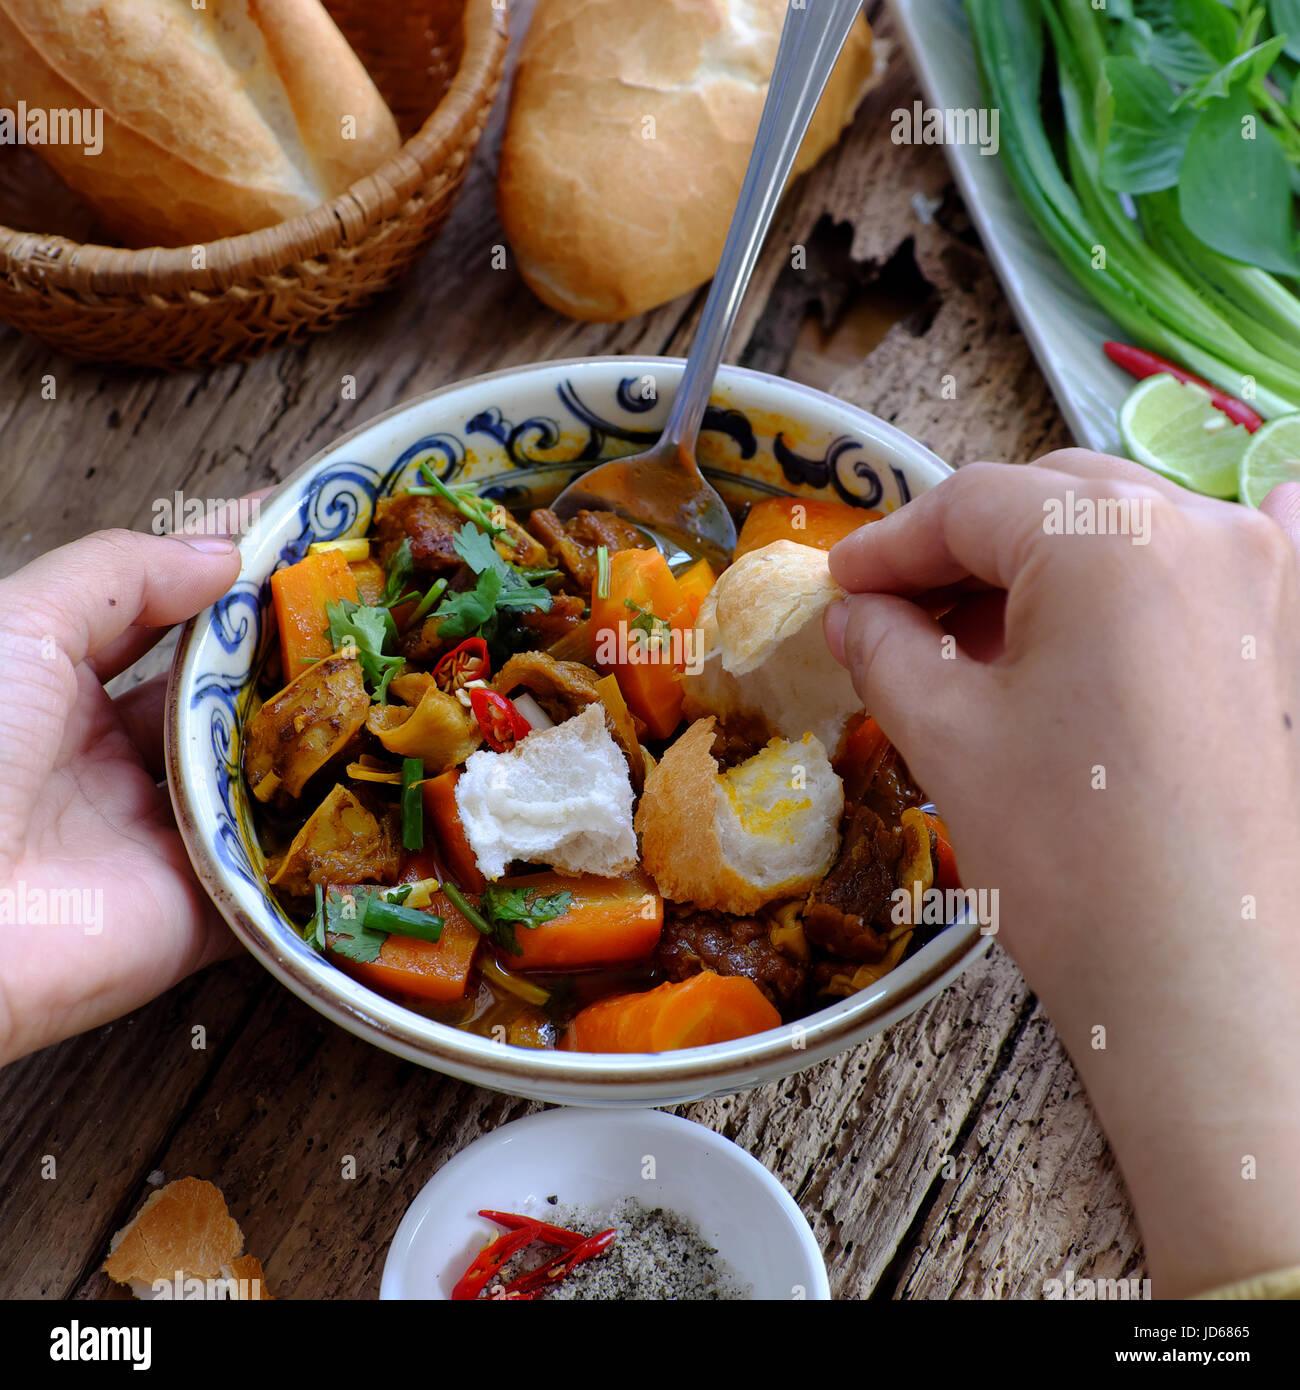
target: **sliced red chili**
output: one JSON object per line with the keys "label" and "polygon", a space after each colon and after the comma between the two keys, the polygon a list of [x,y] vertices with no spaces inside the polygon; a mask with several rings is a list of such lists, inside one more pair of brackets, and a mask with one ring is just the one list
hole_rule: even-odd
{"label": "sliced red chili", "polygon": [[531,730],[531,726],[508,698],[488,689],[476,688],[470,691],[471,707],[486,743],[493,751],[502,752],[510,749]]}
{"label": "sliced red chili", "polygon": [[1112,341],[1104,343],[1105,354],[1121,368],[1140,380],[1156,374],[1167,374],[1184,383],[1198,386],[1210,394],[1213,405],[1234,421],[1252,433],[1263,425],[1263,418],[1246,403],[1222,391],[1209,382],[1159,354],[1135,346]]}
{"label": "sliced red chili", "polygon": [[456,1301],[476,1300],[481,1291],[500,1270],[517,1252],[533,1242],[536,1237],[535,1230],[525,1226],[502,1235],[481,1250],[452,1291],[452,1299]]}
{"label": "sliced red chili", "polygon": [[463,641],[439,661],[432,672],[435,684],[446,693],[453,693],[472,681],[489,679],[491,669],[486,641],[479,637],[470,637]]}
{"label": "sliced red chili", "polygon": [[532,1229],[538,1238],[566,1249],[571,1249],[581,1244],[588,1238],[582,1233],[551,1225],[531,1217],[484,1209],[477,1214],[504,1226],[509,1230]]}
{"label": "sliced red chili", "polygon": [[532,1299],[561,1281],[579,1264],[603,1254],[616,1238],[616,1230],[612,1228],[586,1238],[578,1245],[560,1253],[512,1281],[503,1291],[504,1297],[512,1299]]}

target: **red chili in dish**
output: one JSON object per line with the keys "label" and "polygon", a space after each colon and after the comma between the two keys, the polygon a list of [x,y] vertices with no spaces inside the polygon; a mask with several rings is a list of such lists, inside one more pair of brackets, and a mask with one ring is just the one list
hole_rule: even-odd
{"label": "red chili in dish", "polygon": [[515,1300],[532,1300],[565,1278],[579,1264],[603,1254],[616,1237],[616,1229],[611,1228],[581,1240],[580,1244],[561,1252],[534,1269],[518,1277],[505,1287],[502,1298]]}
{"label": "red chili in dish", "polygon": [[483,1248],[453,1289],[452,1300],[473,1301],[515,1254],[536,1241],[561,1247],[559,1253],[516,1279],[492,1296],[498,1300],[533,1300],[564,1278],[576,1266],[603,1253],[614,1240],[617,1231],[612,1228],[591,1236],[552,1225],[527,1216],[484,1209],[479,1214],[507,1228],[507,1232]]}
{"label": "red chili in dish", "polygon": [[477,688],[470,691],[471,708],[486,742],[493,751],[501,752],[510,750],[531,730],[531,726],[510,699],[488,689]]}
{"label": "red chili in dish", "polygon": [[446,693],[452,693],[472,681],[488,679],[491,670],[486,641],[478,637],[470,637],[463,641],[439,661],[432,672],[435,684]]}

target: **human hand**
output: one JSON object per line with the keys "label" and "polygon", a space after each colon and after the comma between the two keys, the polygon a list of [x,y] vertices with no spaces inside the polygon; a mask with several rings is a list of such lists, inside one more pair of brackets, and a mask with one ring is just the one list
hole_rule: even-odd
{"label": "human hand", "polygon": [[[1192,495],[1127,462],[1069,449],[1025,467],[973,464],[902,509],[841,542],[831,553],[831,573],[852,596],[828,613],[827,642],[853,674],[859,694],[947,819],[965,886],[999,890],[1000,939],[1019,963],[1070,1050],[1123,1167],[1143,1229],[1153,1280],[1162,1296],[1185,1296],[1228,1281],[1300,1263],[1300,938],[1294,901],[1300,868],[1300,578],[1287,529],[1298,529],[1300,487],[1276,488],[1265,509],[1275,518]],[[1069,492],[1086,506],[1121,499],[1135,528],[1148,517],[1148,544],[1126,535],[1047,534],[1046,511]],[[977,590],[937,622],[906,596],[972,582]]]}
{"label": "human hand", "polygon": [[223,594],[239,575],[238,549],[220,537],[147,535],[111,530],[95,534],[42,556],[0,583],[0,1063],[120,1016],[230,950],[232,939],[196,880],[172,816],[163,778],[162,717],[166,678],[161,676],[113,699],[102,684],[128,668],[163,636],[166,628],[195,614]]}

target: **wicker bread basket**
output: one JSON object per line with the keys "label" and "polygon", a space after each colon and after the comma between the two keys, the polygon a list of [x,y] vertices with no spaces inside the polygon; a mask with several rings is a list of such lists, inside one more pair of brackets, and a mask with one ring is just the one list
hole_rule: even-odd
{"label": "wicker bread basket", "polygon": [[505,0],[325,0],[326,6],[360,57],[393,111],[406,144],[371,175],[309,213],[263,230],[194,247],[125,250],[50,234],[49,218],[61,199],[35,158],[9,165],[0,181],[0,219],[15,225],[0,226],[0,319],[77,359],[175,368],[246,359],[303,334],[330,329],[393,284],[429,244],[451,210],[499,86],[507,44]]}

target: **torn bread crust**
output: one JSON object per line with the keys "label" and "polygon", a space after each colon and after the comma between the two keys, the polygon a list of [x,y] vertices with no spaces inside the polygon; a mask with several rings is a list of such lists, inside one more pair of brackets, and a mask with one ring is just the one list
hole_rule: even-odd
{"label": "torn bread crust", "polygon": [[[748,916],[769,902],[803,894],[827,872],[835,857],[843,798],[842,785],[819,742],[810,735],[796,742],[777,740],[722,776],[711,753],[716,721],[708,716],[693,723],[667,751],[648,776],[636,816],[644,866],[666,899]],[[794,767],[801,772],[798,784],[786,774]]]}
{"label": "torn bread crust", "polygon": [[143,1299],[201,1297],[240,1299],[269,1299],[261,1264],[254,1256],[242,1254],[245,1237],[229,1212],[221,1191],[209,1182],[191,1177],[174,1182],[149,1195],[133,1219],[114,1235],[103,1270],[113,1281],[130,1286],[136,1297]]}
{"label": "torn bread crust", "polygon": [[683,677],[684,711],[688,719],[707,714],[761,728],[768,735],[796,741],[811,732],[832,755],[838,750],[849,720],[863,708],[848,672],[834,661],[825,643],[822,622],[826,609],[844,593],[831,578],[825,551],[781,539],[744,555],[723,572],[702,606],[698,622],[703,656],[696,671]]}

